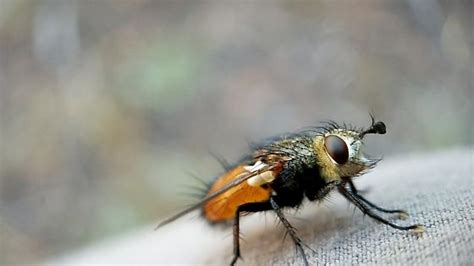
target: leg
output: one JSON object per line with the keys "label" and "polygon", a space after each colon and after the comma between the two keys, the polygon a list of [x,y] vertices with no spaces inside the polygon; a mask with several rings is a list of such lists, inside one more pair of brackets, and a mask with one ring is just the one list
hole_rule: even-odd
{"label": "leg", "polygon": [[285,217],[282,211],[281,212],[281,207],[277,204],[273,198],[270,198],[270,202],[271,206],[286,229],[288,234],[289,234],[293,241],[295,245],[297,250],[301,253],[303,260],[305,266],[308,266],[309,264],[308,262],[302,246],[304,245],[304,244],[301,239],[297,236],[296,231],[296,230],[289,222]]}
{"label": "leg", "polygon": [[351,192],[347,190],[344,186],[339,186],[338,189],[341,194],[351,202],[357,206],[363,213],[368,215],[370,217],[382,223],[390,226],[397,229],[402,230],[412,230],[412,229],[417,232],[423,232],[425,228],[421,225],[415,224],[417,225],[404,226],[400,226],[390,222],[383,218],[372,212],[372,210],[365,205],[364,204],[360,199]]}
{"label": "leg", "polygon": [[398,213],[401,219],[406,219],[409,215],[408,213],[402,210],[396,209],[390,210],[392,209],[386,209],[378,206],[366,199],[362,196],[359,194],[357,189],[352,181],[349,181],[350,191],[351,189],[351,194],[367,204],[369,206],[379,211],[387,213]]}
{"label": "leg", "polygon": [[257,202],[255,203],[249,203],[239,206],[236,212],[236,215],[234,220],[233,229],[234,252],[234,256],[230,264],[231,265],[235,265],[236,261],[241,257],[240,250],[240,222],[239,224],[240,217],[240,213],[245,212],[257,212],[262,211],[271,210],[272,208],[269,202]]}

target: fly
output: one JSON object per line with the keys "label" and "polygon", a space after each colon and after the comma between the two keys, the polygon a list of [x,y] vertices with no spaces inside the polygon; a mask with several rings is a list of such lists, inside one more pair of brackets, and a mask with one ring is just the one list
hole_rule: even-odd
{"label": "fly", "polygon": [[282,210],[284,208],[295,208],[301,205],[305,198],[311,201],[323,201],[331,191],[337,191],[364,213],[370,217],[384,224],[399,230],[412,230],[417,233],[423,233],[424,227],[419,224],[403,226],[391,222],[384,218],[374,211],[398,214],[400,218],[408,218],[408,213],[402,210],[381,208],[361,195],[353,182],[354,178],[363,174],[376,166],[380,159],[372,159],[365,156],[361,151],[364,137],[368,134],[386,134],[386,125],[381,121],[377,121],[371,116],[372,122],[370,127],[366,129],[358,129],[345,125],[341,126],[331,121],[322,126],[281,137],[275,138],[253,148],[253,152],[216,179],[209,187],[205,196],[192,206],[161,222],[158,228],[196,209],[200,209],[204,218],[212,224],[232,222],[233,226],[233,238],[234,244],[233,257],[229,265],[234,265],[241,256],[239,236],[240,232],[240,219],[243,214],[267,211],[273,211],[286,229],[302,258],[304,264],[309,265],[303,248],[304,244],[297,234],[295,229],[286,218]]}

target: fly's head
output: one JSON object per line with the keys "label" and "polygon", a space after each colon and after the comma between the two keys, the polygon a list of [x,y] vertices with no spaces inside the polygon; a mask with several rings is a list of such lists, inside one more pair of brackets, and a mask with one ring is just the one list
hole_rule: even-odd
{"label": "fly's head", "polygon": [[323,132],[315,137],[314,146],[317,162],[320,168],[321,177],[327,181],[340,181],[360,175],[364,173],[375,166],[379,159],[371,159],[365,156],[362,151],[363,147],[363,139],[366,134],[386,134],[386,127],[384,123],[380,121],[375,122],[372,117],[372,123],[370,127],[366,129],[356,129],[345,126],[340,126],[333,122],[328,123],[329,126],[324,128]]}

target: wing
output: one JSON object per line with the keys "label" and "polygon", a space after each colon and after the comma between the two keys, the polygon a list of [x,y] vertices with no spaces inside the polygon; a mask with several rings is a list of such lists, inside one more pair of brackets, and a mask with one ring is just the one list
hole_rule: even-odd
{"label": "wing", "polygon": [[221,187],[217,190],[210,193],[205,197],[193,205],[162,221],[158,224],[155,230],[171,222],[172,222],[190,212],[199,208],[204,204],[213,199],[221,195],[230,189],[235,187],[249,180],[249,184],[256,186],[261,184],[270,182],[273,180],[271,175],[268,173],[272,173],[275,171],[279,172],[282,168],[281,162],[275,162],[269,165],[264,163],[259,160],[254,165],[250,166],[244,166],[246,172],[238,175],[233,179],[229,182]]}

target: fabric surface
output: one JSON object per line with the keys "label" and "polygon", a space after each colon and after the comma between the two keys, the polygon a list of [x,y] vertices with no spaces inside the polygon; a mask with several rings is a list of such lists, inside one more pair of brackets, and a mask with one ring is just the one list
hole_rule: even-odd
{"label": "fabric surface", "polygon": [[[421,237],[380,224],[363,215],[339,195],[335,191],[327,202],[321,204],[306,202],[303,208],[295,214],[294,210],[285,212],[290,221],[298,230],[299,237],[315,252],[305,248],[310,264],[403,264],[474,265],[474,179],[473,170],[474,166],[473,149],[463,149],[432,154],[416,155],[386,159],[379,164],[372,172],[357,178],[355,182],[359,189],[367,189],[366,198],[383,207],[404,209],[411,215],[406,221],[391,219],[397,223],[406,225],[416,223],[425,224],[426,230]],[[83,251],[46,263],[74,265],[120,263],[125,264],[198,264],[227,265],[232,257],[232,228],[210,227],[194,213],[157,231],[153,231],[153,226],[120,239],[111,240]],[[243,238],[241,245],[243,260],[239,260],[237,265],[301,265],[302,261],[296,253],[294,246],[288,237],[283,241],[284,230],[273,214],[268,213],[248,216],[242,219],[241,227]]]}

